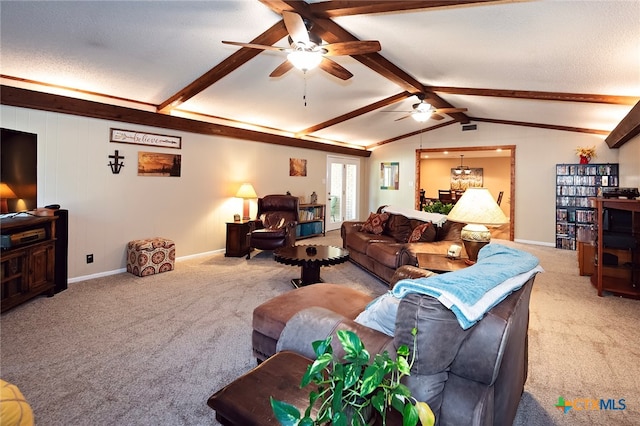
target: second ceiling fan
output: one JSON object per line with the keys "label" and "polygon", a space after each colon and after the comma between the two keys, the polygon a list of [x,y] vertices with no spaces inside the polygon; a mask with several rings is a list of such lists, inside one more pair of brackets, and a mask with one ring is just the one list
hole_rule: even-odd
{"label": "second ceiling fan", "polygon": [[445,118],[442,114],[446,114],[458,112],[466,112],[468,108],[437,108],[425,101],[425,96],[423,93],[415,94],[421,102],[413,104],[412,111],[387,111],[390,112],[406,112],[408,114],[393,121],[398,121],[410,117],[419,122],[424,122],[430,119],[441,120]]}
{"label": "second ceiling fan", "polygon": [[382,50],[379,41],[352,41],[323,44],[321,38],[312,31],[312,23],[304,20],[299,14],[284,10],[282,14],[289,37],[290,47],[281,47],[257,44],[228,41],[222,41],[222,43],[261,50],[273,50],[288,53],[287,60],[281,64],[271,73],[269,77],[279,77],[283,75],[295,66],[304,72],[318,66],[327,73],[343,80],[348,80],[353,74],[327,56],[355,55],[373,53]]}

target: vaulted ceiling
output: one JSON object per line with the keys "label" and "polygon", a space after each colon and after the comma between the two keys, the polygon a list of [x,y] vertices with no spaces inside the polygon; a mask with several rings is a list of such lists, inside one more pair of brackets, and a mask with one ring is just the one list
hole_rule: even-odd
{"label": "vaulted ceiling", "polygon": [[[300,146],[317,146],[363,153],[378,146],[448,125],[496,123],[603,135],[613,147],[638,128],[640,92],[640,1],[489,1],[483,0],[415,1],[331,1],[235,0],[231,1],[1,1],[0,8],[2,103],[108,118],[153,125]],[[318,68],[304,73],[294,68],[278,78],[268,75],[287,58],[282,52],[225,45],[223,40],[289,47],[281,11],[292,10],[309,21],[325,43],[375,39],[381,43],[380,52],[349,56],[331,57],[354,76],[344,81]],[[436,108],[467,108],[465,112],[442,114],[445,119],[419,123],[410,118],[402,119],[417,101],[419,92]],[[624,138],[609,136],[615,128]]]}

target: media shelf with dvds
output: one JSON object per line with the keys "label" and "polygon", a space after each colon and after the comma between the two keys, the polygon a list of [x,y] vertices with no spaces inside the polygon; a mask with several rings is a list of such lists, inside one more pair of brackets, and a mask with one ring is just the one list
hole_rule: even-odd
{"label": "media shelf with dvds", "polygon": [[595,241],[597,229],[597,220],[594,205],[591,199],[602,196],[603,188],[618,187],[619,183],[619,164],[614,163],[590,164],[556,164],[556,248],[572,250],[576,250],[578,241],[591,242]]}

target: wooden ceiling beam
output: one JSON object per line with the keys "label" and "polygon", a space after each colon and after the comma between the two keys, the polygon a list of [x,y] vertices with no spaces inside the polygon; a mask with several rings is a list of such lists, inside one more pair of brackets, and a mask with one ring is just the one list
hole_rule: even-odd
{"label": "wooden ceiling beam", "polygon": [[370,157],[371,151],[293,138],[285,136],[227,126],[179,117],[91,101],[8,86],[0,84],[0,103],[5,105],[101,119],[182,131],[215,136],[301,148],[364,157]]}
{"label": "wooden ceiling beam", "polygon": [[471,121],[485,122],[497,124],[512,125],[517,126],[548,129],[553,130],[575,132],[602,135],[608,135],[609,131],[602,130],[583,128],[537,123],[517,121],[495,119],[475,117],[471,117]]}
{"label": "wooden ceiling beam", "polygon": [[407,11],[421,9],[442,8],[446,8],[483,3],[496,3],[496,0],[426,0],[420,1],[416,0],[402,1],[380,1],[376,0],[368,1],[363,0],[359,1],[347,0],[335,0],[318,3],[314,3],[309,6],[311,12],[316,16],[330,18],[342,16],[346,16],[368,14]]}
{"label": "wooden ceiling beam", "polygon": [[[379,74],[383,77],[393,82],[411,94],[424,93],[427,95],[432,105],[437,108],[456,108],[447,102],[436,94],[427,90],[419,81],[391,62],[378,53],[370,53],[361,55],[353,55],[352,57]],[[329,43],[333,43],[343,41],[357,41],[358,39],[340,26],[328,19],[315,19],[314,22],[320,30],[320,37]],[[448,114],[457,121],[464,123],[469,122],[469,118],[463,113],[452,113]]]}
{"label": "wooden ceiling beam", "polygon": [[640,134],[640,102],[638,102],[613,130],[605,140],[605,141],[610,148],[618,148],[631,139],[639,134]]}
{"label": "wooden ceiling beam", "polygon": [[307,135],[327,127],[329,127],[378,109],[396,103],[412,95],[407,92],[402,92],[366,106],[355,110],[313,126],[296,133],[296,136],[300,136]]}
{"label": "wooden ceiling beam", "polygon": [[[250,60],[262,52],[261,50],[242,47],[227,58],[194,81],[164,101],[158,106],[157,111],[163,113],[169,113],[171,109],[175,107],[200,93]],[[288,35],[284,22],[280,21],[252,40],[250,43],[266,45],[272,45]]]}
{"label": "wooden ceiling beam", "polygon": [[475,88],[468,88],[437,86],[426,86],[427,90],[435,92],[460,95],[464,95],[494,97],[502,97],[523,99],[577,102],[628,105],[633,105],[640,101],[640,97],[611,95],[569,93],[565,92],[549,92],[522,90],[509,90],[497,89]]}
{"label": "wooden ceiling beam", "polygon": [[397,136],[389,139],[377,142],[371,145],[364,147],[368,150],[378,147],[382,145],[386,144],[400,140],[426,132],[435,130],[457,123],[456,121],[452,120],[446,122],[412,132],[402,135]]}
{"label": "wooden ceiling beam", "polygon": [[[396,84],[402,89],[412,94],[425,93],[433,106],[437,108],[455,108],[450,104],[433,92],[428,92],[420,82],[378,53],[370,53],[362,55],[352,55],[352,57],[390,81]],[[320,17],[313,13],[313,7],[324,3],[315,3],[311,5],[304,2],[293,0],[259,0],[264,4],[269,7],[275,12],[280,13],[284,10],[291,10],[314,22],[314,28],[318,34],[325,42],[332,43],[348,41],[361,41],[330,19]],[[463,113],[450,113],[449,116],[462,123],[469,123],[469,118]],[[404,3],[426,3],[424,2],[401,2],[381,2],[390,5]],[[377,2],[362,2],[371,6]],[[357,4],[361,2],[352,2]]]}

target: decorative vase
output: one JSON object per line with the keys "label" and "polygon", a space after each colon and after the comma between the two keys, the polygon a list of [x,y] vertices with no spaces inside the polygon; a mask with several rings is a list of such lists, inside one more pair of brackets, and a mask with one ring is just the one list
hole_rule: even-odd
{"label": "decorative vase", "polygon": [[588,164],[590,159],[589,157],[585,156],[580,156],[580,160],[579,164]]}

